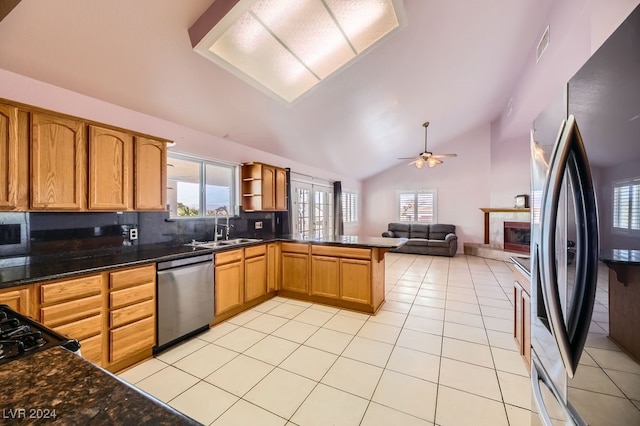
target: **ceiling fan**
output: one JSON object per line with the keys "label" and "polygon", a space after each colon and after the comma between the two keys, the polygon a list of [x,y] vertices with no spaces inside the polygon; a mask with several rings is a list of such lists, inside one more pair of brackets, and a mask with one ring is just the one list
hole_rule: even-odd
{"label": "ceiling fan", "polygon": [[422,127],[425,127],[425,140],[424,151],[420,153],[417,157],[411,157],[399,158],[400,160],[415,159],[408,165],[414,165],[418,168],[422,168],[425,164],[429,167],[434,167],[439,164],[441,164],[444,162],[440,158],[445,158],[456,157],[458,154],[434,154],[431,152],[427,151],[427,127],[429,126],[429,122],[425,122]]}

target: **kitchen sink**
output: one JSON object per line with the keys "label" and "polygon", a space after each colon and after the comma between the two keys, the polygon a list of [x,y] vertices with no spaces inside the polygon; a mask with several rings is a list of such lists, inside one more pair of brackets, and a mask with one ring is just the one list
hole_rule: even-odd
{"label": "kitchen sink", "polygon": [[229,240],[209,241],[198,241],[194,240],[187,245],[196,247],[200,247],[213,248],[234,246],[238,245],[255,243],[263,241],[261,239],[245,238],[237,238]]}

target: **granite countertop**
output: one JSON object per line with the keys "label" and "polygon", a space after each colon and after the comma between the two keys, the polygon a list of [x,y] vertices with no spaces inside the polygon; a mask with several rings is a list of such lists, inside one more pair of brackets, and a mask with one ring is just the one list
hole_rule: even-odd
{"label": "granite countertop", "polygon": [[73,252],[36,256],[13,257],[0,259],[0,289],[47,280],[71,277],[76,275],[101,272],[116,267],[124,267],[188,257],[198,254],[212,253],[211,249],[187,246],[183,244],[158,243],[146,245],[122,247],[81,252]]}
{"label": "granite countertop", "polygon": [[50,280],[72,277],[78,275],[102,272],[114,268],[134,266],[149,263],[171,260],[220,251],[228,250],[267,242],[282,241],[361,247],[386,248],[395,248],[405,242],[405,238],[392,238],[357,236],[332,236],[320,238],[304,237],[297,235],[286,235],[253,243],[215,248],[195,247],[177,243],[163,243],[95,250],[31,256],[0,258],[0,289]]}
{"label": "granite countertop", "polygon": [[306,243],[335,245],[378,248],[396,248],[408,240],[405,238],[392,238],[382,237],[360,236],[348,235],[317,237],[306,237],[295,234],[281,236],[278,240]]}
{"label": "granite countertop", "polygon": [[0,395],[0,406],[3,410],[3,419],[13,420],[20,424],[56,423],[61,424],[126,424],[149,425],[198,425],[199,423],[152,397],[132,387],[113,375],[61,347],[55,347],[8,363],[0,366],[0,381],[2,388]]}
{"label": "granite countertop", "polygon": [[636,266],[640,266],[640,250],[628,249],[611,249],[607,250],[601,250],[600,254],[600,258],[605,264],[620,265]]}

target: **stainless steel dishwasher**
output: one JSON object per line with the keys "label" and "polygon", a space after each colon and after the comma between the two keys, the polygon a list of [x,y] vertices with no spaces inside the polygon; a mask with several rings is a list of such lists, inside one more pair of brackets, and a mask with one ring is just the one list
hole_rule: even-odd
{"label": "stainless steel dishwasher", "polygon": [[214,264],[212,253],[157,263],[157,309],[157,345],[153,352],[158,352],[186,337],[207,328],[214,318]]}

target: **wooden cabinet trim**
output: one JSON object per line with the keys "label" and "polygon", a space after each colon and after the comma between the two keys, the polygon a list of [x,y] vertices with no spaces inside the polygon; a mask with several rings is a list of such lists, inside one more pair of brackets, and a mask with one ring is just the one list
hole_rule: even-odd
{"label": "wooden cabinet trim", "polygon": [[19,140],[18,109],[12,106],[0,104],[0,210],[13,210],[18,207],[19,163],[19,154],[18,147]]}

